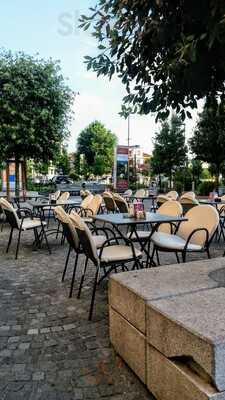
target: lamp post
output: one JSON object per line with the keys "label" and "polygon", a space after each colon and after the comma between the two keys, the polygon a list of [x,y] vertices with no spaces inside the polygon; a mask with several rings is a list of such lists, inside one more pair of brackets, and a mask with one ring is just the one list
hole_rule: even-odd
{"label": "lamp post", "polygon": [[130,113],[128,116],[128,136],[127,140],[128,144],[128,170],[127,174],[128,188],[129,188],[130,175],[130,171],[129,166],[130,168],[129,160],[130,156],[129,158],[130,154]]}

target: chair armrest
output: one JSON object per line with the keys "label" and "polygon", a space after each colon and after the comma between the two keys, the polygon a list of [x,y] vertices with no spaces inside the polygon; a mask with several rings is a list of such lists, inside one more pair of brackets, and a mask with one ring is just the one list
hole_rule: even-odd
{"label": "chair armrest", "polygon": [[22,218],[22,213],[24,213],[25,214],[23,218],[29,217],[33,218],[33,214],[32,210],[26,207],[19,207],[16,212],[18,213],[16,214],[20,217],[18,218]]}
{"label": "chair armrest", "polygon": [[115,232],[111,229],[107,227],[98,227],[91,225],[94,227],[91,230],[92,233],[94,233],[98,234],[99,231],[104,232],[108,240],[109,239],[109,235],[108,232],[110,232],[113,237],[114,241],[116,237],[116,236]]}
{"label": "chair armrest", "polygon": [[208,245],[209,239],[209,233],[207,229],[205,228],[197,228],[193,230],[190,234],[186,242],[184,247],[184,251],[186,251],[189,243],[190,243],[190,241],[192,237],[196,232],[200,232],[201,231],[205,232],[206,236],[204,247],[205,246],[207,242]]}

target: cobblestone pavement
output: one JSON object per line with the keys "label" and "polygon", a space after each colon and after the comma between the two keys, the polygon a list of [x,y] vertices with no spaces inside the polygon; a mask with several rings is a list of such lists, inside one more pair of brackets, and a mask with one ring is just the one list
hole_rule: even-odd
{"label": "cobblestone pavement", "polygon": [[[68,294],[73,262],[72,256],[70,267],[64,283],[60,282],[66,254],[67,246],[62,246],[53,237],[49,238],[52,248],[52,255],[48,255],[46,248],[36,251],[32,249],[32,237],[30,233],[25,233],[22,238],[21,252],[18,261],[14,261],[15,240],[8,255],[4,254],[9,233],[8,227],[4,227],[4,231],[0,233],[0,400],[74,400],[99,399],[124,400],[140,400],[153,399],[144,386],[113,350],[109,341],[108,329],[107,282],[103,282],[98,289],[96,300],[96,305],[92,322],[87,321],[90,298],[90,291],[94,269],[90,266],[88,275],[80,301],[76,298],[77,284],[75,285],[73,298],[69,299]],[[215,244],[211,255],[216,256],[222,255],[222,245]],[[163,264],[175,262],[173,255],[160,257]],[[78,275],[78,280],[82,270],[83,260],[81,257]]]}

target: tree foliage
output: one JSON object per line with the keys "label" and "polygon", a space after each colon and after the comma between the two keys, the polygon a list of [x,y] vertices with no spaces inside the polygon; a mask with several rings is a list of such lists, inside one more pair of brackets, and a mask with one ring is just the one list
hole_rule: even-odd
{"label": "tree foliage", "polygon": [[0,154],[3,159],[14,157],[17,164],[19,159],[27,159],[31,158],[36,161],[47,162],[50,160],[54,160],[62,142],[68,135],[68,127],[71,117],[71,107],[73,99],[73,94],[66,84],[64,79],[60,72],[60,67],[58,63],[51,60],[44,60],[21,53],[2,52],[0,55]]}
{"label": "tree foliage", "polygon": [[83,164],[83,169],[82,174],[87,176],[91,174],[97,175],[101,175],[109,173],[112,171],[113,162],[114,154],[114,148],[117,140],[115,135],[110,131],[105,128],[103,124],[98,121],[92,123],[80,133],[77,143],[77,156],[81,158],[82,154],[84,158],[80,164]]}
{"label": "tree foliage", "polygon": [[171,183],[173,174],[178,168],[184,166],[187,158],[187,147],[185,144],[184,126],[180,118],[175,115],[172,115],[171,119],[162,123],[161,128],[155,135],[154,144],[154,148],[151,160],[151,166],[153,173],[158,175],[163,174],[169,178]]}
{"label": "tree foliage", "polygon": [[207,99],[203,111],[199,116],[199,119],[195,130],[193,136],[190,140],[190,144],[191,150],[195,155],[197,159],[208,163],[211,165],[211,169],[215,173],[217,182],[216,183],[218,187],[219,176],[223,168],[225,160],[225,101],[219,101],[214,97]]}
{"label": "tree foliage", "polygon": [[[107,75],[110,79],[115,73],[119,75],[126,87],[128,94],[124,99],[123,114],[127,114],[126,108],[132,106],[135,112],[145,113],[156,112],[159,118],[168,118],[170,106],[178,113],[181,111],[181,118],[185,118],[184,108],[188,106],[193,108],[197,106],[197,100],[213,93],[224,94],[225,68],[225,4],[224,0],[118,0],[98,0],[96,7],[90,9],[90,14],[81,16],[81,27],[85,30],[91,27],[93,36],[97,38],[99,54],[95,57],[85,56],[87,68],[96,71],[98,75]],[[186,111],[187,116],[191,117],[190,112]]]}
{"label": "tree foliage", "polygon": [[56,166],[58,170],[60,170],[61,173],[65,175],[69,175],[71,170],[71,164],[68,152],[66,147],[64,145],[61,149],[60,153],[57,158],[56,161]]}

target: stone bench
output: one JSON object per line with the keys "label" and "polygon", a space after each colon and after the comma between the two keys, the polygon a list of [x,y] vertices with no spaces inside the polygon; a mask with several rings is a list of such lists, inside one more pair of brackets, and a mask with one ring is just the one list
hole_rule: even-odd
{"label": "stone bench", "polygon": [[110,335],[111,341],[115,349],[158,400],[225,400],[225,287],[225,257],[211,260],[207,260],[176,265],[165,266],[152,269],[128,272],[113,275],[110,280],[109,295]]}

